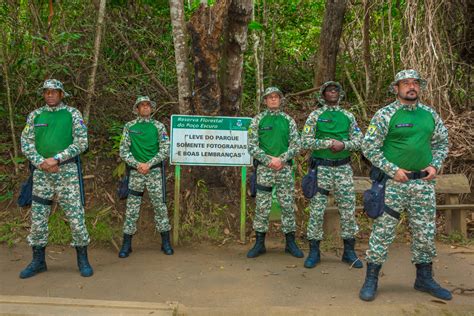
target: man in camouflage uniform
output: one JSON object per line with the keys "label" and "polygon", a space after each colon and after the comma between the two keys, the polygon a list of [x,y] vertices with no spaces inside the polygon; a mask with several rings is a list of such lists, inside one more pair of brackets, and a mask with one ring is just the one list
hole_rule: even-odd
{"label": "man in camouflage uniform", "polygon": [[310,251],[304,265],[307,268],[313,268],[320,260],[319,244],[323,237],[323,228],[324,212],[327,205],[329,191],[334,191],[335,199],[339,208],[341,229],[341,234],[344,244],[344,252],[341,260],[357,268],[362,268],[362,263],[354,251],[355,241],[355,234],[359,231],[354,214],[355,210],[355,196],[353,180],[353,173],[350,163],[351,151],[358,151],[363,137],[353,114],[340,107],[340,102],[344,96],[344,91],[339,83],[332,81],[328,81],[321,86],[318,98],[322,106],[310,114],[303,129],[302,140],[302,146],[313,151],[311,157],[312,168],[317,168],[317,180],[318,190],[315,195],[310,201],[310,218],[308,224],[307,237],[309,241]]}
{"label": "man in camouflage uniform", "polygon": [[405,208],[408,213],[408,219],[412,235],[412,260],[417,270],[414,288],[428,293],[440,299],[449,300],[453,297],[448,290],[444,289],[432,278],[432,259],[436,254],[435,246],[436,222],[435,178],[448,152],[448,133],[439,115],[430,107],[418,101],[420,90],[426,86],[426,81],[420,77],[417,71],[411,69],[398,72],[389,89],[398,97],[395,101],[379,110],[372,119],[362,144],[363,153],[372,163],[390,178],[386,183],[385,194],[385,212],[374,221],[367,252],[367,275],[359,295],[362,300],[369,301],[375,299],[379,272],[387,257],[388,247],[394,240],[400,214]]}
{"label": "man in camouflage uniform", "polygon": [[139,116],[134,120],[127,123],[124,128],[120,148],[120,156],[125,162],[130,170],[129,187],[129,195],[127,201],[126,219],[124,225],[123,243],[119,254],[119,258],[127,258],[132,251],[131,244],[133,235],[137,230],[136,225],[139,215],[143,194],[146,186],[154,208],[156,229],[161,234],[162,240],[161,250],[168,256],[174,253],[170,243],[170,225],[166,205],[163,200],[162,175],[161,167],[169,153],[169,139],[164,125],[151,117],[152,110],[156,109],[156,103],[150,100],[149,96],[138,96],[132,110]]}
{"label": "man in camouflage uniform", "polygon": [[249,129],[248,144],[248,149],[251,156],[258,161],[257,174],[257,188],[255,217],[253,227],[256,232],[256,241],[254,247],[248,252],[247,257],[254,258],[266,252],[264,241],[269,223],[269,215],[272,203],[272,191],[274,186],[281,207],[282,229],[286,237],[286,244],[285,251],[296,257],[300,258],[304,256],[303,252],[299,249],[295,241],[296,226],[294,212],[294,180],[292,176],[292,159],[300,150],[300,139],[295,121],[288,115],[281,110],[281,104],[283,100],[283,93],[277,87],[269,87],[264,91],[263,101],[268,108],[253,118]]}
{"label": "man in camouflage uniform", "polygon": [[45,105],[29,114],[26,124],[21,136],[22,151],[35,168],[33,175],[33,192],[31,213],[32,223],[28,241],[33,250],[33,260],[20,274],[20,278],[27,278],[47,270],[45,259],[45,248],[48,242],[48,219],[51,211],[52,197],[57,194],[58,201],[64,211],[70,225],[72,233],[72,246],[76,248],[78,265],[81,275],[85,277],[91,276],[93,272],[87,257],[87,246],[90,240],[86,227],[84,217],[84,209],[81,202],[79,176],[76,158],[88,148],[87,129],[80,112],[76,109],[65,104],[62,100],[69,95],[65,91],[61,82],[54,79],[45,81],[37,93],[44,97]]}

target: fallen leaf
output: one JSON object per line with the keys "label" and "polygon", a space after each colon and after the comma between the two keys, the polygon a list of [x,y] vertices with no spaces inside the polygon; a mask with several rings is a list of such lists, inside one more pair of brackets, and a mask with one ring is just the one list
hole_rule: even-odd
{"label": "fallen leaf", "polygon": [[230,233],[230,230],[227,228],[224,229],[224,234],[227,235],[231,234]]}
{"label": "fallen leaf", "polygon": [[439,300],[431,300],[431,302],[434,302],[440,304],[448,304],[446,302]]}
{"label": "fallen leaf", "polygon": [[288,265],[285,267],[290,268],[295,268],[298,266],[295,264],[291,264],[293,265]]}

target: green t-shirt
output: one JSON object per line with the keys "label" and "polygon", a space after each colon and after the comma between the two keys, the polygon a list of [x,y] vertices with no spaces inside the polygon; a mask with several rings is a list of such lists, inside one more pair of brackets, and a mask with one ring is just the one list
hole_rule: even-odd
{"label": "green t-shirt", "polygon": [[435,126],[433,115],[429,112],[419,107],[415,110],[411,110],[401,109],[397,110],[391,118],[389,123],[388,132],[385,138],[382,150],[386,159],[393,163],[399,167],[411,171],[419,171],[427,167],[432,162],[431,140]]}
{"label": "green t-shirt", "polygon": [[287,151],[289,146],[289,141],[290,123],[287,118],[282,115],[265,115],[259,122],[258,134],[259,136],[259,147],[268,155],[275,157],[279,156]]}
{"label": "green t-shirt", "polygon": [[63,151],[73,143],[72,124],[73,126],[72,115],[67,109],[62,109],[57,111],[44,111],[37,115],[34,120],[35,142],[35,146],[38,153],[45,158],[50,158]]}
{"label": "green t-shirt", "polygon": [[[349,117],[340,111],[331,111],[325,110],[318,118],[315,130],[315,138],[320,139],[335,139],[341,141],[345,141],[349,140],[351,121]],[[343,150],[339,152],[333,152],[329,149],[321,149],[319,150],[314,150],[311,157],[315,158],[332,159],[343,159],[350,156],[350,151],[346,150]]]}
{"label": "green t-shirt", "polygon": [[155,125],[151,122],[137,122],[129,128],[129,134],[131,142],[130,150],[134,158],[141,163],[145,163],[152,159],[159,151],[158,130]]}

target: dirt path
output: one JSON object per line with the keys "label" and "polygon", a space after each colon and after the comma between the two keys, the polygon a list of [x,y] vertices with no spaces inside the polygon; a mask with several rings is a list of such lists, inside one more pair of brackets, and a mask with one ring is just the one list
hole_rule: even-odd
{"label": "dirt path", "polygon": [[[164,256],[157,246],[152,248],[135,247],[131,257],[119,260],[115,251],[108,249],[91,249],[90,254],[91,263],[96,271],[92,278],[81,278],[77,270],[74,250],[70,248],[52,247],[47,248],[48,271],[30,279],[20,280],[17,273],[30,261],[30,249],[26,246],[18,246],[10,249],[5,246],[0,246],[0,295],[15,295],[122,301],[163,302],[176,301],[195,313],[205,314],[209,310],[240,313],[253,310],[255,306],[264,313],[267,307],[273,306],[273,311],[281,310],[283,314],[292,311],[332,309],[356,314],[356,310],[365,311],[384,307],[388,314],[419,308],[420,304],[440,310],[474,312],[474,294],[455,295],[453,300],[445,304],[413,289],[415,267],[411,265],[409,247],[405,244],[394,244],[391,248],[388,262],[384,265],[376,302],[368,303],[359,300],[358,292],[365,276],[365,270],[350,269],[333,253],[323,253],[321,264],[310,270],[303,267],[304,259],[293,258],[283,252],[283,244],[278,240],[269,241],[268,253],[256,259],[247,259],[245,255],[249,245],[232,244],[221,247],[207,244],[176,248],[175,256]],[[474,288],[474,247],[454,249],[445,245],[438,245],[439,254],[434,265],[436,279],[449,288]]]}

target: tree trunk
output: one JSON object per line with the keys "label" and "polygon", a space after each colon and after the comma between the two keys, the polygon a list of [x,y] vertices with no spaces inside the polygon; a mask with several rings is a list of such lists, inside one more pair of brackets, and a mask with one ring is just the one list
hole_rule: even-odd
{"label": "tree trunk", "polygon": [[9,121],[11,133],[13,148],[13,154],[14,156],[12,160],[15,168],[15,174],[18,174],[19,169],[18,168],[18,164],[16,160],[18,156],[18,147],[16,138],[14,121],[13,112],[13,106],[11,98],[11,93],[9,79],[9,74],[8,67],[9,63],[7,59],[8,58],[7,43],[8,43],[6,34],[7,30],[4,24],[2,31],[2,40],[3,44],[0,45],[0,49],[4,79],[7,97],[8,110],[9,116]]}
{"label": "tree trunk", "polygon": [[231,115],[236,113],[240,109],[242,90],[243,58],[243,54],[247,47],[247,34],[248,24],[251,18],[253,6],[252,0],[232,0],[228,13],[228,23],[223,53],[224,53],[222,68],[222,76],[221,80],[222,84],[221,111],[223,115]]}
{"label": "tree trunk", "polygon": [[347,0],[327,0],[324,19],[320,37],[319,54],[317,60],[315,75],[314,86],[316,87],[329,80],[334,80],[335,78],[337,54],[338,54],[340,38],[342,33],[344,17],[347,5]]}
{"label": "tree trunk", "polygon": [[365,87],[365,98],[368,99],[370,95],[370,83],[371,79],[370,66],[371,62],[370,47],[370,9],[371,9],[369,0],[364,0],[364,12],[363,33],[362,31],[363,37],[363,42],[364,62],[365,74],[366,78]]}
{"label": "tree trunk", "polygon": [[[264,48],[264,40],[265,38],[263,29],[262,32],[262,36],[259,35],[259,31],[255,28],[252,32],[253,44],[253,52],[255,64],[255,69],[256,71],[255,75],[256,79],[256,100],[255,98],[256,112],[259,113],[260,111],[261,97],[264,91],[263,76],[264,51],[263,46]],[[255,0],[254,3],[254,9],[252,13],[252,20],[256,22],[256,15]],[[262,4],[265,5],[265,3]]]}
{"label": "tree trunk", "polygon": [[194,91],[192,99],[192,105],[196,114],[209,115],[214,115],[220,112],[221,91],[218,79],[218,71],[220,62],[222,55],[221,42],[224,26],[224,22],[227,18],[228,10],[231,0],[218,0],[214,5],[205,7],[203,4],[199,8],[192,16],[188,26],[192,42],[194,73]]}
{"label": "tree trunk", "polygon": [[189,49],[187,41],[186,27],[184,15],[184,5],[182,0],[170,0],[170,10],[174,45],[176,65],[178,90],[178,104],[180,114],[189,114],[191,111],[191,94],[190,77],[188,57]]}
{"label": "tree trunk", "polygon": [[95,82],[98,63],[98,59],[100,54],[100,49],[103,23],[104,19],[106,4],[106,0],[101,0],[100,3],[97,22],[95,42],[94,45],[94,55],[92,69],[91,74],[89,79],[88,92],[85,110],[84,111],[84,121],[87,123],[89,120],[90,111],[93,97],[95,90]]}

